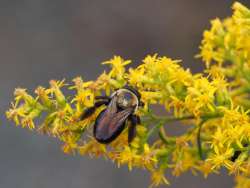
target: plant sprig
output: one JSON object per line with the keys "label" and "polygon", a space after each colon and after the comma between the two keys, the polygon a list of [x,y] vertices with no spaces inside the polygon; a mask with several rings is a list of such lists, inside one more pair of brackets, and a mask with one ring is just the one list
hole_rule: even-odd
{"label": "plant sprig", "polygon": [[[152,186],[169,183],[165,177],[165,170],[170,169],[173,175],[177,176],[186,171],[199,171],[206,176],[211,173],[216,173],[222,168],[226,168],[229,173],[236,175],[237,188],[250,188],[250,160],[249,156],[250,136],[250,119],[249,115],[250,101],[249,95],[250,87],[250,9],[237,2],[233,4],[233,16],[223,20],[216,19],[211,22],[211,28],[205,31],[201,44],[199,57],[205,62],[207,67],[204,73],[193,74],[187,69],[182,68],[180,61],[171,59],[165,56],[161,57],[156,54],[147,56],[138,67],[126,69],[126,66],[133,62],[117,56],[103,63],[111,67],[110,72],[104,72],[94,81],[85,81],[80,77],[75,78],[72,84],[67,84],[63,81],[50,80],[50,86],[46,88],[40,86],[35,90],[34,95],[30,95],[25,89],[17,88],[14,94],[15,98],[6,114],[7,118],[24,127],[57,137],[63,142],[62,148],[65,153],[72,154],[90,155],[92,157],[105,157],[115,162],[118,166],[127,165],[129,169],[136,168],[142,168],[147,170],[152,174],[151,178]],[[109,95],[116,89],[123,87],[125,85],[129,85],[137,89],[141,95],[141,99],[145,105],[136,112],[143,120],[141,124],[137,126],[137,136],[131,144],[127,144],[127,129],[121,135],[108,146],[98,143],[89,132],[97,116],[104,107],[99,108],[96,113],[84,120],[79,119],[81,115],[86,108],[93,106],[96,97],[102,94]],[[173,136],[167,135],[168,125],[174,122],[181,122],[189,127],[183,135]],[[150,108],[154,105],[163,106],[167,115],[158,117]],[[75,94],[71,96],[65,96],[63,89],[74,90]]]}

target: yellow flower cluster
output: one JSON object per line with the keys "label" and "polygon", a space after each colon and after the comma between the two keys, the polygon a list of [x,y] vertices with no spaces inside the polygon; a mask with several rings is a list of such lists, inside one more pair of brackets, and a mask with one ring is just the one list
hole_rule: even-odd
{"label": "yellow flower cluster", "polygon": [[250,107],[249,101],[246,93],[250,91],[250,24],[250,10],[241,4],[237,2],[233,4],[233,9],[234,11],[233,16],[222,21],[218,19],[211,21],[212,26],[210,30],[205,30],[203,38],[202,43],[200,47],[201,51],[198,57],[201,57],[206,64],[208,69],[207,71],[212,75],[222,74],[229,79],[234,78],[229,84],[230,88],[239,88],[233,93],[233,97],[238,104],[248,108]]}
{"label": "yellow flower cluster", "polygon": [[250,98],[249,99],[250,86],[250,10],[246,7],[238,2],[235,2],[232,7],[234,11],[232,17],[222,20],[216,19],[211,22],[211,29],[204,32],[204,37],[200,47],[201,51],[199,55],[207,65],[207,71],[212,78],[218,77],[218,75],[223,75],[227,81],[227,83],[230,105],[228,106],[219,107],[224,114],[222,118],[216,120],[212,123],[205,123],[203,133],[207,130],[208,134],[213,128],[211,139],[206,142],[211,145],[213,152],[208,155],[207,161],[211,163],[213,170],[223,166],[228,169],[230,174],[235,174],[236,176],[237,187],[245,188],[250,187],[250,172],[249,145],[250,139],[249,130],[250,126],[249,121],[249,116]]}
{"label": "yellow flower cluster", "polygon": [[[75,78],[72,84],[68,85],[63,81],[50,80],[50,87],[46,88],[39,86],[35,91],[34,97],[27,93],[25,89],[18,88],[14,91],[15,99],[11,107],[6,113],[7,118],[14,121],[18,125],[57,137],[63,142],[62,148],[65,153],[87,155],[94,157],[103,157],[114,162],[119,166],[127,165],[129,169],[140,168],[148,170],[151,174],[152,187],[169,183],[165,176],[166,169],[171,169],[172,175],[177,176],[190,169],[193,173],[202,172],[206,178],[210,173],[218,173],[220,168],[226,168],[230,174],[235,174],[238,187],[249,187],[250,165],[250,126],[249,109],[250,101],[248,92],[250,91],[250,53],[250,10],[237,2],[233,6],[234,12],[233,17],[222,21],[218,19],[212,21],[212,28],[204,33],[204,38],[201,45],[201,51],[199,55],[207,65],[207,69],[204,74],[193,74],[181,67],[181,61],[155,55],[148,55],[138,67],[126,69],[126,66],[132,62],[117,56],[103,63],[111,66],[110,72],[104,72],[94,81],[85,81],[80,77]],[[137,127],[137,136],[130,145],[127,140],[128,131],[126,127],[119,137],[109,144],[104,145],[97,142],[90,132],[97,116],[106,106],[101,106],[94,114],[83,120],[80,117],[85,109],[94,105],[96,96],[105,95],[110,96],[113,91],[126,85],[136,88],[141,95],[141,100],[145,105],[136,111],[143,121]],[[178,136],[170,136],[167,132],[167,123],[181,121],[189,127],[186,132]],[[152,105],[162,105],[166,111],[166,116],[159,116],[151,109]],[[67,88],[75,93],[71,96],[66,96],[63,92]],[[155,134],[159,134],[158,138],[150,137]],[[42,116],[42,121],[35,121]]]}

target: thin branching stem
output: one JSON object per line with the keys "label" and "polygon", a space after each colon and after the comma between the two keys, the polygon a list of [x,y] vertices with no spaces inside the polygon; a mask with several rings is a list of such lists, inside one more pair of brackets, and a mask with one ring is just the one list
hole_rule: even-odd
{"label": "thin branching stem", "polygon": [[[180,117],[173,117],[175,116],[167,117],[159,116],[152,114],[149,115],[151,121],[155,123],[156,125],[151,129],[149,131],[144,141],[146,142],[154,133],[158,132],[161,127],[168,123],[180,121],[185,120],[191,120],[197,118],[193,115],[187,115]],[[202,120],[203,119],[206,120],[215,118],[222,117],[223,114],[218,112],[216,113],[214,113],[206,114],[202,116],[200,116]],[[163,134],[160,135],[163,136]]]}
{"label": "thin branching stem", "polygon": [[198,153],[201,160],[204,160],[203,151],[202,146],[201,133],[202,125],[208,120],[206,119],[202,120],[201,121],[198,125],[197,141]]}

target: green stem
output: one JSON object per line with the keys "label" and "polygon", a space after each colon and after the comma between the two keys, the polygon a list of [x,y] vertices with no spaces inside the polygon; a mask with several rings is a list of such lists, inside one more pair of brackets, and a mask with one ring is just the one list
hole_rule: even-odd
{"label": "green stem", "polygon": [[[186,120],[191,120],[197,118],[196,116],[192,115],[187,115],[180,117],[173,117],[175,116],[168,117],[158,116],[153,114],[149,114],[150,119],[153,121],[166,123],[179,121]],[[211,113],[205,114],[200,116],[201,119],[209,119],[221,117],[223,116],[223,113],[215,112],[217,113]]]}
{"label": "green stem", "polygon": [[171,136],[173,137],[167,137],[164,130],[164,127],[161,127],[159,133],[159,137],[163,142],[164,143],[167,145],[171,145],[170,144],[172,145],[176,143],[176,137]]}
{"label": "green stem", "polygon": [[[193,115],[188,115],[180,117],[176,117],[170,116],[172,117],[167,117],[157,116],[153,114],[149,114],[150,119],[149,120],[158,124],[151,129],[150,129],[145,138],[143,141],[143,144],[149,139],[151,135],[152,135],[156,132],[164,125],[167,123],[174,122],[178,121],[187,120],[195,119],[196,117]],[[216,113],[205,114],[199,117],[202,119],[211,119],[220,117],[224,114],[218,112]],[[162,134],[161,136],[163,136]]]}
{"label": "green stem", "polygon": [[250,86],[246,86],[244,87],[238,88],[231,91],[230,93],[231,97],[234,97],[239,96],[243,94],[248,93],[250,92]]}
{"label": "green stem", "polygon": [[159,130],[161,126],[162,127],[164,125],[164,121],[159,121],[159,123],[151,129],[150,129],[145,138],[143,143],[145,143],[149,138],[149,137]]}
{"label": "green stem", "polygon": [[201,134],[201,130],[202,126],[205,122],[206,121],[208,120],[206,119],[202,120],[198,125],[197,141],[197,143],[199,156],[201,160],[204,160],[203,152],[202,147]]}

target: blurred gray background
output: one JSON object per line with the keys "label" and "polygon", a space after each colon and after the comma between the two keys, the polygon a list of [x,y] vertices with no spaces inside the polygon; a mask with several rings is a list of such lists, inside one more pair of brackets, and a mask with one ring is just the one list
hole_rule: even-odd
{"label": "blurred gray background", "polygon": [[[0,0],[0,7],[0,105],[1,122],[0,131],[0,188],[99,188],[128,188],[143,188],[149,186],[149,174],[142,170],[135,170],[129,173],[126,167],[118,169],[110,162],[102,159],[94,160],[87,157],[64,155],[60,149],[60,144],[56,139],[36,134],[24,129],[16,128],[13,123],[6,120],[4,113],[13,97],[12,93],[15,87],[25,87],[32,92],[37,85],[47,86],[50,79],[60,79],[65,78],[69,80],[79,75],[87,79],[95,79],[103,70],[99,63],[116,55],[120,55],[126,58],[135,60],[133,66],[137,65],[145,55],[157,53],[174,58],[183,59],[183,66],[191,68],[193,72],[201,71],[204,65],[192,57],[198,52],[198,47],[204,29],[209,27],[209,20],[216,17],[222,18],[231,15],[231,0],[135,0],[131,1],[123,0],[18,0]],[[192,188],[210,188],[233,187],[233,180],[224,173],[217,176],[212,175],[206,180],[201,176],[193,176],[187,173],[178,178],[169,177],[172,183],[171,188],[179,188],[183,187]],[[250,1],[241,1],[250,7]]]}

